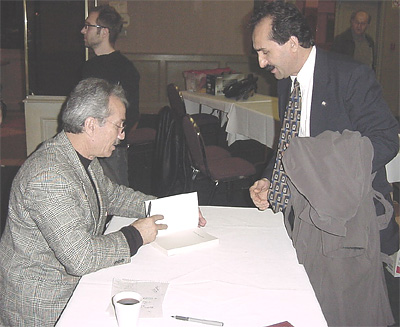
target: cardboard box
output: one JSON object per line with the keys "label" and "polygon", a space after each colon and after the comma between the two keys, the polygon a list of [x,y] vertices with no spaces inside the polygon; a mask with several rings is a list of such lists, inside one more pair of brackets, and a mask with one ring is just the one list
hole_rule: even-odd
{"label": "cardboard box", "polygon": [[209,69],[199,70],[192,70],[184,71],[183,75],[184,75],[185,80],[186,88],[187,91],[198,92],[206,89],[206,78],[208,74],[213,75],[221,75],[222,73],[226,73],[231,72],[231,70],[228,66],[224,68]]}
{"label": "cardboard box", "polygon": [[192,71],[188,71],[184,73],[186,88],[186,90],[189,91],[196,92],[201,91],[202,88],[205,88],[207,74],[205,73]]}
{"label": "cardboard box", "polygon": [[206,93],[214,95],[224,95],[223,91],[225,87],[245,78],[245,75],[241,73],[233,73],[231,74],[213,75],[209,74],[207,75],[206,80]]}

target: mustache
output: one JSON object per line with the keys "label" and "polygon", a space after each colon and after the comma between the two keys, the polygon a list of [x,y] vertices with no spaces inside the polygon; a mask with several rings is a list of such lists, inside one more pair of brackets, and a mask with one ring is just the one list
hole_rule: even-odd
{"label": "mustache", "polygon": [[275,66],[268,64],[265,68],[268,72],[272,71],[275,67]]}

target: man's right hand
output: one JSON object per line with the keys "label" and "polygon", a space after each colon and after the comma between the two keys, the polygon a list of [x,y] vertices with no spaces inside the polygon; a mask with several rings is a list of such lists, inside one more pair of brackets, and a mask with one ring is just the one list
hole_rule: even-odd
{"label": "man's right hand", "polygon": [[135,227],[140,233],[142,237],[143,241],[143,245],[150,243],[155,240],[156,237],[158,233],[158,230],[164,230],[168,228],[169,227],[165,224],[157,224],[156,221],[164,219],[165,218],[161,215],[156,215],[145,218],[139,219],[137,219],[134,223],[130,224]]}
{"label": "man's right hand", "polygon": [[249,188],[251,198],[256,206],[259,210],[266,210],[270,205],[268,201],[268,197],[269,191],[270,181],[265,178],[262,179],[257,181]]}

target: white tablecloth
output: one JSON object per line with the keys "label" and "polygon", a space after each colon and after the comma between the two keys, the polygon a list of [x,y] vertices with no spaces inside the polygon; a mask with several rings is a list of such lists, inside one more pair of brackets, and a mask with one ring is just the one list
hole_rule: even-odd
{"label": "white tablecloth", "polygon": [[170,283],[163,305],[163,318],[139,318],[139,326],[175,326],[179,327],[201,326],[195,323],[178,321],[170,317],[174,314],[212,320],[222,321],[226,327],[260,327],[287,320],[297,327],[323,327],[327,325],[306,274],[302,265],[298,264],[294,249],[284,227],[282,214],[274,214],[269,210],[263,212],[250,208],[202,207],[202,211],[207,220],[206,231],[219,238],[220,244],[211,248],[194,251],[190,253],[168,257],[151,245],[143,246],[133,258],[131,263],[101,270],[83,277],[80,282],[59,321],[57,327],[72,326],[118,326],[115,317],[108,312],[111,296],[112,278],[122,278],[145,281],[151,280]]}
{"label": "white tablecloth", "polygon": [[[400,149],[399,152],[395,158],[393,159],[386,165],[387,177],[389,183],[400,182]],[[400,141],[400,133],[399,135],[399,143]]]}
{"label": "white tablecloth", "polygon": [[272,147],[275,140],[276,130],[280,130],[279,129],[278,98],[257,94],[246,100],[240,100],[230,99],[223,96],[215,96],[204,93],[196,92],[183,91],[182,94],[185,101],[186,110],[190,114],[198,113],[201,105],[201,112],[210,113],[214,108],[225,114],[226,120],[222,114],[222,123],[225,123],[227,118],[227,124],[226,128],[228,145],[230,145],[237,140],[252,139],[256,140],[265,145]]}
{"label": "white tablecloth", "polygon": [[243,139],[243,137],[253,139],[271,148],[273,147],[277,133],[276,131],[279,131],[280,125],[278,109],[278,98],[268,97],[268,101],[258,102],[237,102],[227,114],[228,122],[226,129],[227,133],[228,144],[231,144],[237,140]]}

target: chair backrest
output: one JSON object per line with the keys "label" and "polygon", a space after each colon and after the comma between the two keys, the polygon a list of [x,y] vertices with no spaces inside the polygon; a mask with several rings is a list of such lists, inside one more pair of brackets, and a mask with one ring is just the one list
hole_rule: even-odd
{"label": "chair backrest", "polygon": [[184,101],[179,89],[175,84],[171,83],[167,86],[167,93],[170,105],[170,107],[177,111],[177,113],[181,116],[187,115],[186,114],[186,110]]}
{"label": "chair backrest", "polygon": [[159,124],[156,136],[155,145],[153,166],[152,179],[152,194],[160,197],[175,194],[179,191],[183,193],[184,184],[186,179],[185,156],[185,150],[182,132],[181,120],[169,106],[164,106],[159,113]]}
{"label": "chair backrest", "polygon": [[192,166],[204,174],[210,176],[208,168],[206,155],[204,142],[200,132],[200,130],[196,123],[191,116],[187,114],[183,117],[182,122],[183,130],[185,137],[188,150],[189,150],[191,161]]}
{"label": "chair backrest", "polygon": [[153,143],[155,142],[156,135],[156,131],[154,128],[148,127],[143,127],[139,128],[131,129],[126,137],[126,140],[129,145],[139,145]]}

